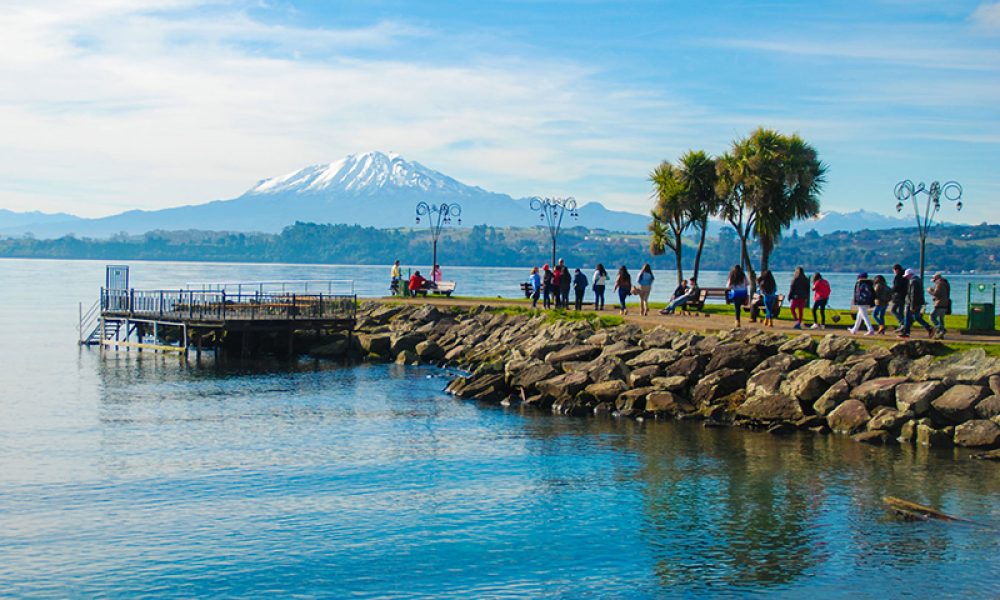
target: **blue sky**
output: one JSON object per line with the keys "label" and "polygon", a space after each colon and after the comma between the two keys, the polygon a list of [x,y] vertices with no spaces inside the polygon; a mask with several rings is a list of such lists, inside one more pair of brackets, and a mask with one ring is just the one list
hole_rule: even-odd
{"label": "blue sky", "polygon": [[659,162],[694,148],[717,154],[759,125],[798,133],[815,146],[830,168],[823,209],[893,211],[892,189],[898,180],[959,180],[965,188],[963,213],[944,206],[943,219],[969,222],[1000,221],[1000,2],[895,0],[856,2],[721,1],[712,3],[623,1],[355,2],[133,0],[36,0],[5,7],[0,29],[0,207],[99,216],[133,208],[150,209],[238,196],[260,179],[369,149],[394,151],[470,184],[513,195],[569,195],[640,213],[649,210],[647,173]]}

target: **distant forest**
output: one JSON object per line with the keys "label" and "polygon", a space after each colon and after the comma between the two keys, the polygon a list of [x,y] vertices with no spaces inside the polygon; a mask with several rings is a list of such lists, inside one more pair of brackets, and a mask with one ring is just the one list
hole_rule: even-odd
{"label": "distant forest", "polygon": [[[0,238],[0,257],[118,260],[169,260],[234,262],[279,262],[344,264],[388,264],[397,258],[407,264],[428,264],[431,259],[431,239],[427,229],[379,229],[358,226],[297,223],[274,235],[199,231],[155,231],[139,236],[118,235],[106,240],[69,237],[47,240],[29,237]],[[790,270],[802,264],[808,270],[834,271],[885,270],[895,262],[917,266],[919,259],[919,239],[914,228],[819,235],[813,231],[801,235],[795,230],[781,238],[771,257],[772,270]],[[525,267],[549,262],[551,253],[548,230],[540,228],[498,228],[479,226],[471,228],[454,228],[443,232],[438,247],[439,263],[448,265]],[[928,240],[928,269],[952,272],[1000,272],[1000,225],[944,225],[933,229]],[[650,264],[657,269],[673,270],[674,255],[651,256],[648,236],[575,228],[564,229],[560,234],[558,252],[569,264],[591,266],[601,261],[605,266]],[[723,229],[719,237],[707,239],[700,268],[707,270],[726,270],[739,260],[738,242],[731,228]],[[695,255],[696,240],[685,240],[684,263],[689,271]],[[753,248],[755,265],[760,261]]]}

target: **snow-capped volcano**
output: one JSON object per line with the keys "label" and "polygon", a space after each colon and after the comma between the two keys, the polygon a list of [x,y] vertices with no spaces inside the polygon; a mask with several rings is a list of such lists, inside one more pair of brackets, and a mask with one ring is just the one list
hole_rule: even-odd
{"label": "snow-capped volcano", "polygon": [[262,180],[250,190],[247,194],[268,194],[291,193],[304,194],[342,192],[374,194],[386,188],[409,188],[422,191],[464,194],[471,190],[482,193],[481,188],[471,188],[437,171],[428,168],[416,162],[407,161],[395,153],[385,154],[377,150],[358,154],[353,154],[335,162],[310,166],[279,177]]}

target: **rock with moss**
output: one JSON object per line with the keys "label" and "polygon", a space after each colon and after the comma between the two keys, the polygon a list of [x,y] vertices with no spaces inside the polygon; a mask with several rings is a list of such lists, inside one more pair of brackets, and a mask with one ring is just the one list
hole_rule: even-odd
{"label": "rock with moss", "polygon": [[834,432],[850,434],[857,432],[864,428],[871,416],[864,404],[858,400],[854,399],[848,399],[842,403],[827,415],[827,423]]}
{"label": "rock with moss", "polygon": [[986,388],[978,385],[960,384],[949,387],[937,398],[930,403],[935,414],[940,416],[948,422],[957,424],[974,418],[976,404],[986,395]]}
{"label": "rock with moss", "polygon": [[961,424],[955,427],[954,434],[954,443],[959,446],[976,448],[989,449],[1000,447],[1000,426],[989,420],[983,419],[974,419]]}
{"label": "rock with moss", "polygon": [[869,411],[873,411],[877,406],[896,407],[895,391],[897,386],[906,382],[906,379],[901,377],[884,377],[870,380],[865,382],[851,390],[850,397],[859,400],[865,404]]}
{"label": "rock with moss", "polygon": [[850,338],[845,336],[834,334],[827,334],[818,344],[816,353],[820,358],[839,362],[857,351],[857,347],[854,341]]}
{"label": "rock with moss", "polygon": [[850,392],[850,386],[843,380],[839,380],[827,388],[825,392],[813,403],[813,410],[819,415],[827,415],[843,402],[849,398]]}

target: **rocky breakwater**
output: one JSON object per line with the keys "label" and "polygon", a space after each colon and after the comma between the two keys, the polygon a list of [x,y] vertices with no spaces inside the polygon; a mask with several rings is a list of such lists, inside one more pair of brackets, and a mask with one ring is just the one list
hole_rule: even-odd
{"label": "rocky breakwater", "polygon": [[954,353],[938,342],[910,341],[862,349],[849,337],[832,334],[818,340],[808,335],[794,337],[753,329],[737,329],[710,335],[659,328],[645,331],[632,324],[604,328],[597,322],[491,310],[485,307],[463,310],[428,306],[370,304],[361,307],[355,348],[370,360],[456,365],[471,374],[452,380],[446,390],[459,397],[506,405],[518,404],[565,415],[610,415],[623,418],[700,419],[708,426],[741,426],[779,434],[802,430],[849,435],[859,442],[874,444],[913,443],[934,446],[961,446],[988,450],[1000,448],[1000,361],[977,349]]}

